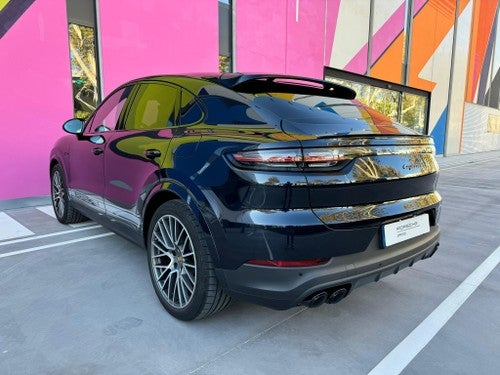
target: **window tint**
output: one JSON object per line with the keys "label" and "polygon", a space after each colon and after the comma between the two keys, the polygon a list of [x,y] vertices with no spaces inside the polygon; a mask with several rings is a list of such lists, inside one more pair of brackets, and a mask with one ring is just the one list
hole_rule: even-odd
{"label": "window tint", "polygon": [[210,125],[225,124],[261,124],[265,122],[257,114],[254,110],[245,103],[234,99],[213,95],[203,96],[199,97],[200,101],[204,104],[207,110],[207,114],[203,122]]}
{"label": "window tint", "polygon": [[88,131],[90,133],[107,131],[116,129],[121,112],[132,90],[132,86],[128,86],[116,92],[106,99],[97,110],[89,122]]}
{"label": "window tint", "polygon": [[179,102],[180,91],[174,87],[158,83],[147,83],[139,86],[136,96],[135,96],[124,124],[124,128],[130,130],[142,130],[163,129],[177,124],[177,117]]}
{"label": "window tint", "polygon": [[182,93],[180,114],[181,118],[181,124],[186,125],[195,124],[199,122],[203,119],[204,114],[202,110],[196,101],[195,97],[190,93],[184,90],[183,89]]}

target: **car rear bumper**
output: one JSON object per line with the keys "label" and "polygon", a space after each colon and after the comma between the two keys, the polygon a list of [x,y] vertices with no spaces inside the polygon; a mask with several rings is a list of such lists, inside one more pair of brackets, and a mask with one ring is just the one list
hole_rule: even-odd
{"label": "car rear bumper", "polygon": [[298,305],[305,304],[317,293],[324,291],[330,294],[339,287],[344,287],[349,291],[369,282],[377,281],[381,278],[398,272],[405,267],[412,266],[415,262],[432,256],[437,249],[440,231],[438,225],[433,225],[429,233],[383,249],[380,248],[378,237],[374,237],[365,251],[331,258],[327,264],[313,267],[287,268],[260,266],[245,264],[234,270],[222,269],[216,269],[217,276],[229,294],[235,298],[244,300],[276,309],[287,309]]}
{"label": "car rear bumper", "polygon": [[238,211],[222,210],[210,219],[204,218],[210,228],[209,234],[213,240],[214,248],[212,254],[217,268],[232,270],[237,269],[250,260],[280,260],[285,261],[327,258],[346,259],[341,257],[363,253],[373,245],[378,249],[381,240],[380,233],[381,227],[386,224],[425,213],[429,214],[431,228],[436,225],[439,215],[439,205],[441,198],[437,192],[424,195],[376,204],[318,209],[274,210],[244,210]]}

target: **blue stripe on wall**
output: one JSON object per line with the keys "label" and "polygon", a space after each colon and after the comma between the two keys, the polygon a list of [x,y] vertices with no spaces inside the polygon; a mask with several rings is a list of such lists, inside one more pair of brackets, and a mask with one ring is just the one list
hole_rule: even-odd
{"label": "blue stripe on wall", "polygon": [[436,124],[434,128],[431,133],[435,143],[436,150],[436,154],[441,155],[444,153],[445,132],[448,112],[448,107],[445,107]]}

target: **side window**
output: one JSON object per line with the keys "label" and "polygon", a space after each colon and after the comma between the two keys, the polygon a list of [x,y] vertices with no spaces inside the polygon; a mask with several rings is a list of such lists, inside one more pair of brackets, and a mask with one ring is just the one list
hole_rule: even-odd
{"label": "side window", "polygon": [[180,90],[174,87],[159,83],[146,83],[140,85],[138,89],[124,123],[124,129],[131,130],[146,130],[163,129],[172,126],[177,125],[178,121],[178,114]]}
{"label": "side window", "polygon": [[116,129],[120,115],[132,90],[132,86],[128,86],[116,92],[109,97],[99,106],[94,115],[90,120],[89,124],[86,130],[87,133],[95,133],[113,130]]}
{"label": "side window", "polygon": [[201,108],[197,102],[194,95],[182,89],[181,104],[180,113],[181,125],[189,125],[198,123],[202,121],[204,114]]}

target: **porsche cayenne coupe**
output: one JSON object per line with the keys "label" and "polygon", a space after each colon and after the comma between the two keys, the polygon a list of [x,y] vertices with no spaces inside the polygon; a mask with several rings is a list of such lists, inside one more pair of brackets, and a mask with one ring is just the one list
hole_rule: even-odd
{"label": "porsche cayenne coupe", "polygon": [[147,249],[149,270],[154,290],[165,309],[176,318],[186,320],[203,318],[224,308],[233,297],[277,309],[286,309],[299,305],[312,307],[340,301],[356,287],[394,273],[432,255],[438,247],[440,194],[436,191],[438,171],[432,138],[408,129],[355,100],[355,91],[327,81],[295,76],[224,74],[216,75],[146,77],[126,83],[111,93],[85,122],[73,118],[62,126],[68,134],[57,141],[51,153],[50,166],[52,200],[57,219],[63,223],[74,223],[90,218]]}

